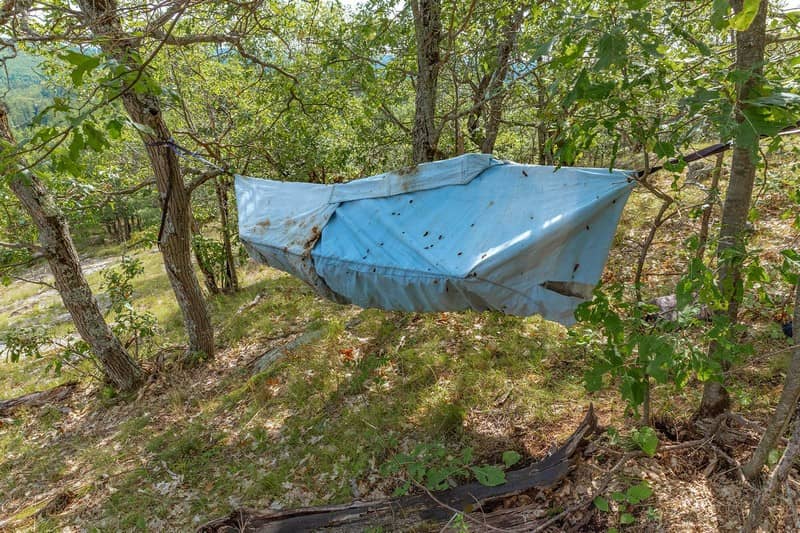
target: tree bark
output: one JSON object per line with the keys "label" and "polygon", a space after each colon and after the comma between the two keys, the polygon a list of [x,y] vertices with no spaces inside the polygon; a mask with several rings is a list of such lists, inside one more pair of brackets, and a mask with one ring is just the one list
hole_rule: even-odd
{"label": "tree bark", "polygon": [[[162,144],[173,137],[163,117],[160,101],[157,96],[136,91],[128,88],[122,96],[124,108],[133,122],[142,126],[139,132],[151,164],[162,201],[162,209],[166,212],[163,235],[159,243],[168,277],[182,313],[189,341],[189,352],[213,357],[215,349],[213,331],[209,313],[191,261],[190,194],[185,185],[177,157],[170,147]],[[118,7],[115,0],[80,0],[79,5],[86,24],[95,36],[102,51],[132,72],[140,72],[144,67],[141,62],[136,39],[124,32],[120,21]]]}
{"label": "tree bark", "polygon": [[[71,237],[66,219],[54,200],[37,176],[29,171],[21,172],[13,168],[5,169],[9,174],[9,186],[37,227],[41,247],[55,280],[55,284],[64,305],[69,312],[78,332],[94,353],[106,378],[119,390],[128,391],[136,389],[143,381],[143,373],[140,367],[127,353],[117,337],[111,331],[102,314],[81,268],[77,252]],[[0,136],[6,143],[15,143],[9,123],[5,104],[0,104]]]}
{"label": "tree bark", "polygon": [[744,533],[749,533],[757,530],[762,521],[763,513],[772,495],[779,486],[783,486],[793,465],[795,460],[800,454],[800,419],[796,419],[791,438],[779,461],[759,496],[754,500],[742,531]]}
{"label": "tree bark", "polygon": [[[769,452],[777,446],[778,440],[786,430],[800,400],[800,333],[793,338],[794,347],[781,396],[757,448],[750,459],[742,468],[744,475],[751,480],[758,477],[767,461]],[[794,313],[793,324],[800,324],[800,282],[795,288]]]}
{"label": "tree bark", "polygon": [[492,81],[489,86],[488,94],[489,98],[484,140],[481,144],[481,152],[489,154],[493,153],[502,117],[503,105],[505,94],[504,84],[509,68],[511,56],[516,44],[524,13],[524,8],[519,8],[515,13],[504,31],[504,39],[498,47],[496,68],[492,75]]}
{"label": "tree bark", "polygon": [[21,407],[39,407],[44,405],[63,401],[71,395],[77,387],[79,383],[72,381],[44,391],[37,391],[14,398],[0,401],[0,416],[8,416]]}
{"label": "tree bark", "polygon": [[198,266],[204,277],[206,286],[210,294],[215,295],[221,292],[214,273],[213,266],[208,264],[201,251],[199,241],[196,237],[202,237],[199,225],[194,217],[190,215],[192,234],[195,236],[192,240],[192,249]]}
{"label": "tree bark", "polygon": [[544,84],[534,71],[534,76],[537,89],[537,110],[538,114],[536,127],[538,154],[538,165],[552,165],[553,161],[552,152],[547,148],[548,132],[548,128],[544,118],[544,113],[547,103]]}
{"label": "tree bark", "polygon": [[[739,306],[742,300],[742,287],[741,268],[746,242],[746,224],[751,202],[757,162],[755,147],[737,145],[733,150],[730,179],[724,203],[717,253],[718,261],[720,265],[718,283],[728,300],[728,315],[732,325],[737,322]],[[758,12],[748,30],[736,32],[736,60],[734,68],[737,72],[750,74],[737,86],[736,121],[741,124],[745,119],[743,112],[747,106],[746,102],[761,80],[765,53],[767,0],[762,0]],[[705,384],[698,416],[703,417],[713,417],[728,410],[730,406],[730,398],[723,384],[715,380]],[[720,348],[713,342],[709,348],[709,358],[721,359],[724,370],[729,364],[721,357]],[[731,4],[735,12],[741,11],[744,0],[733,0]],[[739,250],[743,253],[730,254],[731,250]]]}
{"label": "tree bark", "polygon": [[721,176],[724,160],[724,153],[719,153],[716,159],[714,168],[712,172],[712,178],[706,199],[706,204],[703,210],[700,229],[698,236],[698,247],[696,257],[702,261],[704,259],[708,238],[710,222],[714,207],[718,201],[719,187],[719,180]]}
{"label": "tree bark", "polygon": [[216,194],[217,196],[221,229],[225,259],[225,272],[224,289],[228,292],[234,292],[238,291],[238,280],[232,246],[229,223],[229,210],[228,191],[229,183],[226,177],[220,176],[215,179]]}
{"label": "tree bark", "polygon": [[412,128],[413,160],[415,164],[432,161],[436,158],[439,133],[435,124],[435,116],[438,78],[441,65],[440,60],[440,48],[442,35],[441,20],[441,7],[440,0],[411,0],[414,22],[417,53],[418,75],[416,81],[415,112],[414,124]]}

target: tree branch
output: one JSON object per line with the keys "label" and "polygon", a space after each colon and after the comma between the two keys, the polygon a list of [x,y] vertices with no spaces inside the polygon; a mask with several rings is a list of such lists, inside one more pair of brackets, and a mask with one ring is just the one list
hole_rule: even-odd
{"label": "tree branch", "polygon": [[43,248],[39,246],[32,243],[14,243],[0,242],[0,247],[11,249],[22,249],[27,250],[31,252],[38,253],[43,253]]}
{"label": "tree branch", "polygon": [[201,185],[210,180],[224,174],[224,172],[217,170],[211,170],[201,174],[200,176],[191,182],[185,187],[189,194],[190,194],[197,188]]}

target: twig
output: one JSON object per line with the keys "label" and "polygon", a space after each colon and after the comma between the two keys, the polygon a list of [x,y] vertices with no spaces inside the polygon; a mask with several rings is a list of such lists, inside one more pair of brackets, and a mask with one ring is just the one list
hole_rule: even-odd
{"label": "twig", "polygon": [[558,522],[568,515],[588,506],[605,490],[615,474],[630,460],[636,458],[644,456],[644,452],[639,450],[626,453],[607,473],[601,481],[596,490],[587,498],[576,504],[570,506],[560,513],[552,517],[536,527],[531,533],[537,533],[543,531],[555,523]]}
{"label": "twig", "polygon": [[5,276],[15,280],[27,283],[45,286],[56,291],[57,289],[55,286],[47,282],[31,279],[25,278],[21,276],[13,275],[15,274],[6,273]]}
{"label": "twig", "polygon": [[514,530],[503,529],[492,526],[473,517],[463,511],[458,510],[446,504],[440,500],[426,487],[415,480],[411,479],[412,483],[426,493],[435,503],[457,515],[462,515],[467,520],[477,525],[482,526],[489,530],[508,533]]}
{"label": "twig", "polygon": [[712,443],[711,447],[718,455],[724,459],[733,467],[730,471],[735,471],[737,475],[738,481],[743,484],[750,485],[750,483],[744,475],[741,465],[738,460],[732,457],[723,450],[718,446]]}

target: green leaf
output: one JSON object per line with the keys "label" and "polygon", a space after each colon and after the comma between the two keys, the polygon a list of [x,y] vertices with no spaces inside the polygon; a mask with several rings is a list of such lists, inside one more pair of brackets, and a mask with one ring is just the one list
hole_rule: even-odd
{"label": "green leaf", "polygon": [[673,157],[675,154],[675,148],[673,144],[668,142],[658,141],[654,145],[653,150],[658,157],[662,158]]}
{"label": "green leaf", "polygon": [[506,480],[504,472],[501,469],[494,466],[487,465],[483,466],[477,466],[469,467],[474,474],[479,483],[486,486],[495,486],[503,484]]}
{"label": "green leaf", "polygon": [[83,149],[85,145],[85,140],[81,132],[77,130],[73,130],[71,137],[72,137],[71,141],[68,148],[68,153],[70,161],[76,162],[79,158],[80,153]]}
{"label": "green leaf", "polygon": [[730,26],[737,31],[744,31],[749,28],[758,12],[761,0],[744,0],[743,3],[742,9],[730,19]]}
{"label": "green leaf", "polygon": [[604,498],[598,495],[593,502],[597,509],[603,512],[610,512],[609,501]]}
{"label": "green leaf", "polygon": [[75,66],[70,75],[74,85],[79,86],[83,84],[83,77],[86,73],[95,69],[100,63],[102,57],[95,55],[86,55],[72,51],[69,51],[59,57]]}
{"label": "green leaf", "polygon": [[614,65],[620,65],[624,63],[627,58],[627,50],[628,44],[625,35],[616,30],[602,36],[597,44],[597,60],[594,66],[595,70],[602,70]]}
{"label": "green leaf", "polygon": [[659,441],[659,440],[653,428],[647,426],[633,431],[631,434],[632,439],[639,447],[644,452],[651,457],[655,455]]}
{"label": "green leaf", "polygon": [[795,105],[800,104],[800,96],[793,93],[785,92],[777,92],[769,95],[746,100],[745,102],[752,105],[761,106],[768,106],[787,107],[791,105]]}
{"label": "green leaf", "polygon": [[731,6],[728,0],[713,0],[711,22],[713,28],[720,31],[726,29],[728,25],[727,18]]}
{"label": "green leaf", "polygon": [[645,481],[644,481],[636,485],[629,487],[626,492],[626,498],[628,502],[634,505],[649,498],[653,493],[653,491]]}
{"label": "green leaf", "polygon": [[767,464],[773,466],[778,463],[782,455],[782,453],[777,449],[773,449],[768,453]]}
{"label": "green leaf", "polygon": [[448,469],[432,468],[427,472],[425,486],[431,490],[443,490],[449,487],[448,478],[450,474]]}
{"label": "green leaf", "polygon": [[616,491],[611,494],[611,498],[615,501],[619,503],[626,501],[626,496],[625,494],[621,492]]}
{"label": "green leaf", "polygon": [[549,40],[541,44],[536,48],[531,56],[532,57],[537,59],[543,56],[549,55],[555,42],[556,38],[554,37]]}
{"label": "green leaf", "polygon": [[632,514],[628,513],[622,513],[620,516],[620,524],[624,525],[628,525],[633,523],[635,522],[635,518]]}
{"label": "green leaf", "polygon": [[588,392],[592,392],[599,391],[603,386],[603,376],[605,373],[604,369],[600,368],[594,368],[584,373],[584,386]]}
{"label": "green leaf", "polygon": [[640,10],[646,7],[648,3],[648,0],[626,0],[626,3],[629,9],[634,10]]}
{"label": "green leaf", "polygon": [[393,497],[397,497],[402,496],[408,493],[409,489],[410,489],[411,483],[410,481],[406,481],[404,484],[396,488],[393,492]]}
{"label": "green leaf", "polygon": [[82,127],[83,133],[85,138],[86,144],[95,151],[98,152],[102,151],[104,148],[109,146],[109,144],[106,140],[104,134],[92,124],[88,122],[85,122]]}
{"label": "green leaf", "polygon": [[504,452],[502,456],[502,460],[506,468],[509,468],[517,463],[521,460],[522,456],[518,452],[511,450]]}
{"label": "green leaf", "polygon": [[106,131],[108,132],[108,136],[113,139],[118,139],[121,137],[121,133],[123,126],[122,122],[116,119],[112,119],[106,123]]}

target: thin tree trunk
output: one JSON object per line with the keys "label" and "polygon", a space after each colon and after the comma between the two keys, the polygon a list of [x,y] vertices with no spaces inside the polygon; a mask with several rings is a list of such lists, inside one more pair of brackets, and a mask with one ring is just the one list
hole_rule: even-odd
{"label": "thin tree trunk", "polygon": [[226,279],[223,287],[229,292],[234,292],[238,290],[238,281],[230,234],[229,219],[228,182],[225,177],[216,177],[215,184],[218,203],[221,228],[225,258],[225,273]]}
{"label": "thin tree trunk", "polygon": [[[754,147],[737,145],[733,151],[730,179],[724,203],[717,254],[720,266],[718,283],[728,300],[728,315],[732,324],[737,323],[739,306],[742,299],[741,266],[745,248],[746,224],[751,202],[757,162]],[[736,33],[736,60],[734,68],[737,72],[751,74],[737,87],[736,122],[743,123],[745,119],[743,111],[747,106],[746,102],[759,83],[762,75],[765,49],[767,0],[763,0],[749,29]],[[730,398],[723,384],[716,381],[710,381],[705,384],[698,415],[702,417],[713,417],[729,409]],[[709,358],[719,359],[721,355],[717,343],[710,343]],[[744,0],[733,0],[731,3],[735,12],[741,11]],[[731,260],[729,252],[732,248],[742,251]],[[727,369],[730,363],[722,359],[723,369]]]}
{"label": "thin tree trunk", "polygon": [[[797,408],[800,397],[800,334],[795,334],[793,340],[794,346],[782,393],[780,398],[757,448],[750,459],[743,467],[743,473],[750,480],[757,478],[766,462],[770,451],[776,447],[778,440],[786,430],[793,414]],[[795,295],[793,324],[800,325],[800,282],[795,286]]]}
{"label": "thin tree trunk", "polygon": [[719,191],[718,189],[724,160],[724,153],[717,154],[717,156],[712,174],[712,178],[701,220],[701,224],[698,239],[698,247],[696,257],[702,261],[704,257],[707,244],[711,217],[714,209],[714,205],[717,203]]}
{"label": "thin tree trunk", "polygon": [[783,453],[775,469],[770,476],[766,485],[759,496],[754,500],[742,531],[744,533],[749,533],[757,530],[762,521],[763,513],[772,495],[778,487],[784,485],[795,460],[800,454],[800,417],[795,422],[794,429],[788,444]]}
{"label": "thin tree trunk", "polygon": [[[139,132],[152,167],[162,202],[162,208],[166,213],[162,238],[159,243],[168,277],[182,313],[189,340],[189,352],[197,354],[201,353],[208,357],[214,356],[214,337],[209,313],[191,261],[190,195],[184,183],[177,157],[170,147],[162,144],[173,137],[164,120],[158,97],[128,89],[122,96],[124,108],[133,122],[144,127]],[[86,23],[96,37],[103,52],[133,72],[141,71],[143,67],[140,61],[135,39],[124,32],[119,17],[117,3],[113,0],[80,0],[79,4]]]}
{"label": "thin tree trunk", "polygon": [[[453,120],[454,141],[455,147],[455,155],[457,156],[465,153],[465,148],[464,137],[461,128],[461,119],[458,113],[455,113]],[[457,112],[460,107],[460,96],[457,73],[455,66],[451,66],[451,71],[454,95],[454,108]]]}
{"label": "thin tree trunk", "polygon": [[547,141],[548,137],[547,126],[543,118],[544,110],[546,106],[545,88],[538,76],[534,73],[537,89],[537,113],[538,113],[536,130],[538,149],[538,165],[552,165],[552,154],[547,147]]}
{"label": "thin tree trunk", "polygon": [[492,76],[492,82],[489,87],[488,113],[485,130],[485,136],[481,146],[482,153],[493,153],[502,117],[505,92],[504,85],[509,68],[511,55],[516,45],[525,9],[520,7],[513,16],[504,32],[505,39],[498,45],[497,66]]}
{"label": "thin tree trunk", "polygon": [[[55,284],[64,305],[69,312],[82,339],[88,344],[98,360],[106,378],[119,390],[128,391],[136,389],[143,381],[143,372],[137,363],[131,359],[118,339],[111,331],[102,314],[81,268],[78,256],[71,237],[66,219],[54,200],[36,175],[29,171],[20,173],[11,167],[9,185],[38,229],[40,246],[55,279]],[[0,104],[0,138],[9,143],[15,143],[10,127],[5,104]]]}
{"label": "thin tree trunk", "polygon": [[417,52],[418,75],[416,81],[415,116],[412,130],[413,160],[415,164],[432,161],[436,158],[438,141],[438,131],[435,124],[436,94],[440,64],[440,45],[442,36],[440,0],[411,0],[414,21]]}
{"label": "thin tree trunk", "polygon": [[[203,256],[198,239],[192,238],[192,248],[195,258],[197,264],[204,277],[206,286],[210,294],[218,294],[221,292],[219,287],[212,267],[207,262]],[[194,236],[202,236],[199,226],[195,218],[191,215],[191,229]]]}

